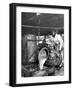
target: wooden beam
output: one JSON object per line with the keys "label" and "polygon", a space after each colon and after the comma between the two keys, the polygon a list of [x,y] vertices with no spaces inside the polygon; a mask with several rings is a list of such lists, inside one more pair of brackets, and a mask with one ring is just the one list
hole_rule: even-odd
{"label": "wooden beam", "polygon": [[31,28],[35,28],[40,29],[38,28],[43,29],[49,29],[60,30],[65,28],[63,27],[45,27],[37,26],[25,25],[20,25],[23,27]]}

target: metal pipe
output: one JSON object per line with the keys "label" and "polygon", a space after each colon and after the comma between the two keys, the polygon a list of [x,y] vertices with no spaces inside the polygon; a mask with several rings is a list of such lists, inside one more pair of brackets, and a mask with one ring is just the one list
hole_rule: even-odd
{"label": "metal pipe", "polygon": [[64,29],[64,27],[45,27],[37,26],[25,25],[20,25],[23,27],[34,28],[46,29],[53,29],[57,30]]}

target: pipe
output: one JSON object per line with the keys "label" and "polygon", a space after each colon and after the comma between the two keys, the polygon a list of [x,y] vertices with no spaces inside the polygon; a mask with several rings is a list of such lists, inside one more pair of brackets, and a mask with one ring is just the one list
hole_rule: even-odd
{"label": "pipe", "polygon": [[46,29],[53,29],[57,30],[64,29],[64,27],[45,27],[37,26],[25,25],[20,25],[23,27],[34,28]]}

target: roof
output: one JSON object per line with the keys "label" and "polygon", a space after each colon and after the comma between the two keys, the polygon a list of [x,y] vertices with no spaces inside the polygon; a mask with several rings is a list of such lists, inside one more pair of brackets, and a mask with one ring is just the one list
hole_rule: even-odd
{"label": "roof", "polygon": [[53,30],[57,30],[59,34],[60,33],[64,33],[64,14],[54,14],[48,13],[50,14],[46,13],[39,13],[41,14],[35,13],[26,13],[22,12],[22,27],[23,33],[26,33],[24,34],[29,33],[36,33],[37,34],[39,30],[40,32],[40,34],[47,34],[48,32],[50,35]]}

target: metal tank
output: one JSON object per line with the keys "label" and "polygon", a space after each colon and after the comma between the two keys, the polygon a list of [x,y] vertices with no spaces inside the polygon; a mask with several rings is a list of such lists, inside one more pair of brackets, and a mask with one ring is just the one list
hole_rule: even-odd
{"label": "metal tank", "polygon": [[27,37],[27,47],[28,59],[29,62],[35,62],[36,49],[37,47],[36,40],[36,36],[32,34],[28,34]]}

